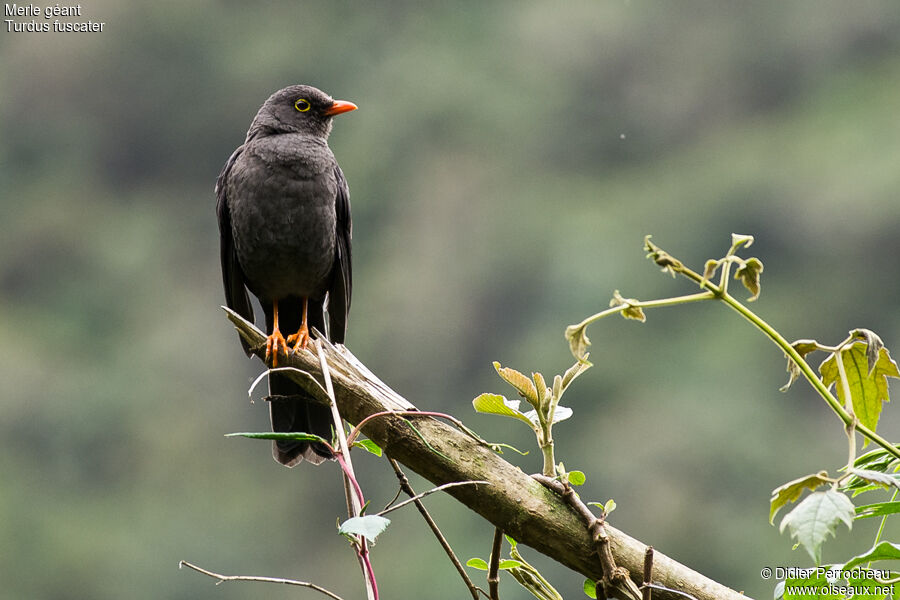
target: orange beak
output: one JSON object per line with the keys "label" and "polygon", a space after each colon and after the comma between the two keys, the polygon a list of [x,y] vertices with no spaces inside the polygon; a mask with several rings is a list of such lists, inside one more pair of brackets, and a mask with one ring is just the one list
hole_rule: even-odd
{"label": "orange beak", "polygon": [[358,108],[354,103],[341,100],[335,100],[330,108],[325,111],[324,114],[329,117],[355,110]]}

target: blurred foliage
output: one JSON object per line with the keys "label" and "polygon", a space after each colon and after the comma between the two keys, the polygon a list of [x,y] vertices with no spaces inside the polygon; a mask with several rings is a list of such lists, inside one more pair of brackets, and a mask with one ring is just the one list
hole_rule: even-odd
{"label": "blurred foliage", "polygon": [[[223,585],[175,568],[180,558],[223,572],[312,579],[349,598],[361,595],[354,557],[332,527],[344,504],[336,465],[286,471],[271,460],[267,443],[223,438],[222,433],[266,428],[266,407],[248,403],[244,390],[261,365],[247,362],[223,313],[212,183],[264,98],[287,83],[308,82],[361,107],[337,122],[331,143],[350,182],[354,214],[355,292],[347,344],[381,377],[419,406],[456,413],[487,437],[526,447],[528,434],[472,412],[468,400],[495,384],[491,361],[559,373],[570,361],[563,328],[605,307],[615,288],[627,297],[663,297],[687,290],[643,259],[644,234],[701,266],[732,232],[753,234],[766,271],[757,309],[788,337],[839,338],[854,326],[874,329],[891,348],[899,344],[900,185],[900,12],[892,1],[799,1],[493,3],[215,2],[83,2],[84,17],[107,23],[102,34],[0,33],[0,577],[0,598],[288,598],[296,590]],[[581,496],[618,502],[613,524],[716,579],[761,598],[772,590],[757,574],[763,565],[803,565],[806,559],[766,524],[769,493],[778,484],[820,467],[824,452],[840,464],[844,444],[820,441],[821,429],[841,427],[801,385],[782,396],[783,358],[767,341],[715,305],[656,312],[645,325],[614,321],[592,330],[594,365],[566,399],[579,416],[556,427],[557,458],[590,474]],[[458,598],[463,590],[452,569],[402,569],[441,554],[414,512],[399,512],[373,554],[384,598],[429,586],[431,597]],[[462,556],[486,555],[493,531],[453,501],[436,495],[427,500]],[[393,495],[394,477],[383,462],[366,454],[356,468],[374,504]],[[581,578],[535,556],[535,564],[567,598],[581,596]],[[894,440],[900,419],[887,410],[880,430]],[[534,454],[514,459],[528,472],[540,469]]]}

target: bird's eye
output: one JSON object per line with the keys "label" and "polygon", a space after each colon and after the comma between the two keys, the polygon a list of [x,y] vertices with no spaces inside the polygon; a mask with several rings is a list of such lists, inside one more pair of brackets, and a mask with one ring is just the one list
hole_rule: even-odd
{"label": "bird's eye", "polygon": [[305,99],[298,99],[294,104],[295,109],[300,112],[305,112],[307,111],[312,107],[309,101]]}

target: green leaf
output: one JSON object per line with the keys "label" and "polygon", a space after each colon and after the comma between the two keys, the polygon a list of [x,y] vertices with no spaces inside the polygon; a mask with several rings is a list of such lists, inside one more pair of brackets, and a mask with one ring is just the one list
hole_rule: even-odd
{"label": "green leaf", "polygon": [[611,497],[606,503],[594,502],[588,502],[587,505],[595,506],[601,509],[607,516],[616,509],[616,505],[615,501]]}
{"label": "green leaf", "polygon": [[586,478],[585,474],[581,471],[576,470],[574,471],[569,471],[567,474],[567,479],[570,484],[577,486],[581,486],[586,482]]}
{"label": "green leaf", "polygon": [[839,568],[846,571],[864,563],[886,560],[900,560],[900,544],[894,544],[883,540],[865,553],[852,558]]}
{"label": "green leaf", "polygon": [[864,578],[851,578],[847,580],[849,586],[853,588],[856,593],[851,597],[851,600],[885,600],[889,597],[894,598],[895,586],[882,583],[874,579]]}
{"label": "green leaf", "polygon": [[503,534],[506,540],[512,548],[516,548],[517,545],[517,541],[507,534]]}
{"label": "green leaf", "polygon": [[593,599],[597,599],[596,590],[596,581],[589,579],[585,579],[583,585],[583,590],[586,596]]}
{"label": "green leaf", "polygon": [[260,432],[256,433],[244,432],[234,433],[225,434],[225,437],[243,437],[253,439],[258,439],[286,441],[307,441],[325,443],[330,445],[327,441],[317,435],[299,432],[295,433],[291,432]]}
{"label": "green leaf", "polygon": [[480,558],[471,558],[466,562],[466,566],[468,566],[483,571],[487,571],[489,567],[487,562]]}
{"label": "green leaf", "polygon": [[900,502],[896,501],[889,501],[859,506],[856,507],[856,519],[875,517],[881,517],[890,515],[900,513]]}
{"label": "green leaf", "polygon": [[752,295],[747,302],[753,302],[758,298],[761,290],[760,281],[760,276],[764,268],[762,263],[758,258],[752,257],[745,260],[736,270],[734,275],[734,279],[739,280]]}
{"label": "green leaf", "polygon": [[570,350],[574,357],[579,360],[587,358],[587,351],[591,344],[590,340],[586,335],[586,325],[580,324],[578,325],[571,325],[566,328],[565,336],[569,344]]}
{"label": "green leaf", "polygon": [[510,417],[518,419],[533,427],[532,422],[522,412],[518,410],[519,400],[508,400],[504,397],[496,394],[484,393],[473,399],[473,406],[477,412]]}
{"label": "green leaf", "polygon": [[619,290],[615,290],[613,298],[609,302],[609,307],[626,307],[620,314],[627,319],[637,320],[644,323],[646,321],[646,317],[641,307],[636,305],[639,304],[639,300],[631,298],[626,299],[621,296]]}
{"label": "green leaf", "polygon": [[820,471],[819,473],[806,476],[789,482],[773,490],[770,502],[770,524],[774,523],[774,517],[780,508],[790,502],[795,502],[802,494],[804,490],[809,490],[813,491],[821,486],[830,484],[826,471]]}
{"label": "green leaf", "polygon": [[520,567],[524,564],[520,561],[509,559],[503,559],[499,561],[499,570],[506,570]]}
{"label": "green leaf", "polygon": [[[891,358],[887,349],[882,347],[878,353],[878,358],[872,370],[868,369],[867,343],[857,342],[841,351],[844,368],[848,381],[854,413],[863,425],[876,430],[882,408],[882,403],[890,401],[887,377],[900,377],[897,365]],[[819,367],[823,383],[827,386],[834,384],[839,399],[846,405],[844,394],[844,387],[839,380],[839,374],[834,352]]]}
{"label": "green leaf", "polygon": [[353,442],[352,446],[361,448],[379,457],[383,456],[383,452],[380,446],[379,446],[373,441],[369,439],[358,440]]}
{"label": "green leaf", "polygon": [[384,531],[390,523],[390,520],[384,517],[376,515],[366,515],[368,516],[353,517],[342,523],[339,529],[339,533],[343,535],[359,535],[364,537],[371,542],[374,542],[378,535]]}
{"label": "green leaf", "polygon": [[848,528],[852,527],[853,518],[855,513],[853,504],[845,494],[832,489],[824,492],[813,492],[784,517],[780,526],[780,532],[789,528],[791,537],[804,547],[817,565],[821,563],[821,546],[829,534],[835,535],[838,523],[843,522]]}
{"label": "green leaf", "polygon": [[[802,339],[796,341],[791,344],[793,348],[801,357],[805,359],[806,355],[818,349],[819,344],[814,340]],[[789,382],[780,388],[780,391],[785,392],[801,374],[799,365],[791,358],[787,356],[787,370],[789,374]]]}

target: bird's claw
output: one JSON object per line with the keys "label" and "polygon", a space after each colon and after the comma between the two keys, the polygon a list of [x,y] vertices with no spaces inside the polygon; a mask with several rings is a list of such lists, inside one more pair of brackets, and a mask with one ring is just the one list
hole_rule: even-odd
{"label": "bird's claw", "polygon": [[292,354],[296,353],[300,349],[306,350],[310,339],[308,327],[303,324],[296,334],[289,335],[286,341],[287,345],[293,345]]}
{"label": "bird's claw", "polygon": [[271,358],[272,366],[277,367],[278,354],[281,352],[288,353],[288,345],[285,339],[279,330],[275,329],[272,334],[267,337],[266,344],[266,353],[265,358],[267,363]]}

